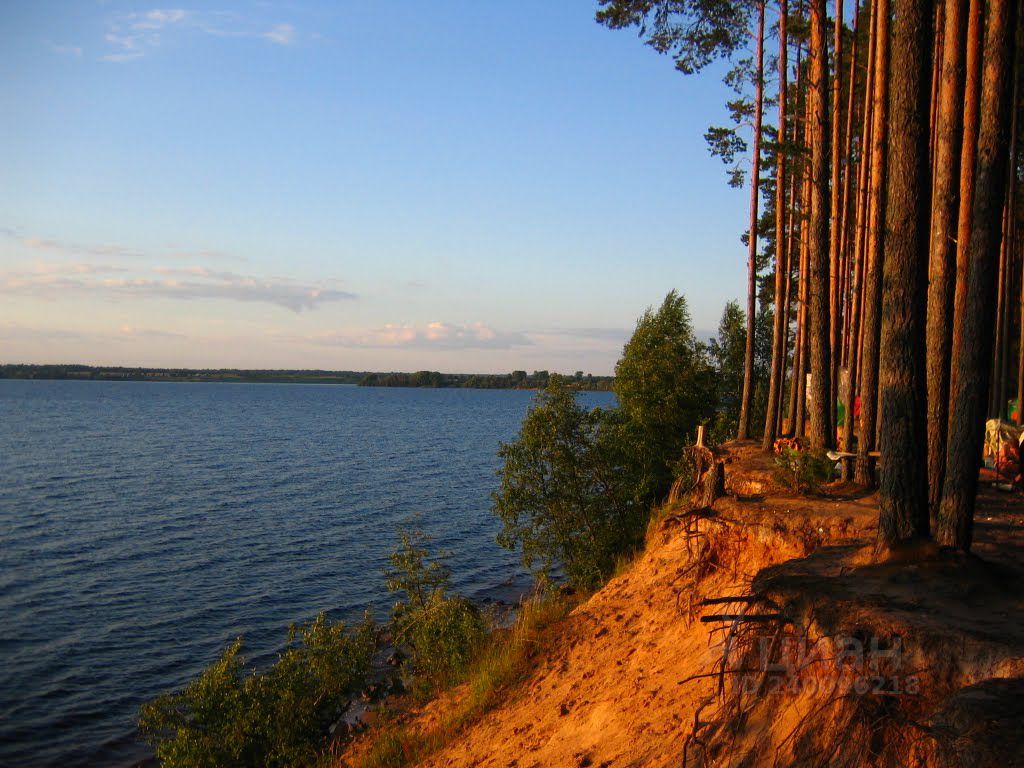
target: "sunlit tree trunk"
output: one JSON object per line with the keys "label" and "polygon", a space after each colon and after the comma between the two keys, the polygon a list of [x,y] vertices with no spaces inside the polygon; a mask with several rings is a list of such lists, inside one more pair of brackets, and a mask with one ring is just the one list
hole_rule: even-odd
{"label": "sunlit tree trunk", "polygon": [[777,154],[776,167],[775,238],[775,279],[774,290],[775,312],[773,331],[772,358],[766,419],[762,442],[763,450],[770,450],[777,436],[786,354],[786,325],[788,321],[784,296],[788,274],[785,240],[785,215],[786,156],[784,148],[787,133],[786,122],[788,61],[787,52],[788,41],[787,37],[788,5],[787,0],[780,0],[779,15],[779,45],[778,68],[779,78]]}
{"label": "sunlit tree trunk", "polygon": [[968,246],[968,279],[962,345],[952,390],[952,411],[946,469],[938,522],[938,536],[940,543],[966,550],[972,545],[973,521],[984,428],[984,399],[988,389],[992,348],[992,328],[997,276],[994,255],[999,247],[1001,211],[1007,179],[1010,119],[1012,52],[1016,0],[989,0],[985,35],[981,95],[981,114],[975,162],[975,184],[970,240]]}
{"label": "sunlit tree trunk", "polygon": [[883,543],[890,545],[929,534],[927,486],[925,332],[927,296],[928,239],[929,112],[933,14],[931,0],[901,0],[896,4],[892,38],[892,60],[899,63],[890,72],[889,118],[892,125],[887,168],[882,328],[880,350],[880,497],[879,534]]}
{"label": "sunlit tree trunk", "polygon": [[963,55],[965,0],[946,0],[940,79],[938,90],[932,195],[926,357],[928,385],[927,424],[929,502],[931,516],[934,521],[942,489],[947,438],[953,291],[956,277],[956,227],[959,192],[959,174],[963,81]]}
{"label": "sunlit tree trunk", "polygon": [[757,282],[757,271],[756,260],[758,239],[757,235],[762,121],[763,102],[764,62],[763,50],[765,18],[765,4],[763,0],[758,5],[758,21],[756,45],[756,75],[753,138],[753,151],[748,238],[748,285],[744,373],[741,404],[737,438],[746,440],[749,436],[750,411],[752,406]]}
{"label": "sunlit tree trunk", "polygon": [[935,0],[934,15],[931,88],[930,111],[929,144],[930,172],[934,173],[935,151],[935,143],[938,127],[937,123],[939,92],[941,80],[942,54],[945,36],[945,11],[947,0]]}
{"label": "sunlit tree trunk", "polygon": [[[855,195],[854,182],[857,166],[853,153],[853,139],[855,119],[855,88],[858,80],[856,63],[858,35],[859,0],[855,1],[848,82],[847,86],[843,157],[846,167],[843,177],[839,219],[840,238],[839,247],[841,266],[841,284],[840,301],[843,307],[841,314],[840,345],[839,359],[842,366],[849,367],[849,344],[852,316],[853,285],[852,284],[854,259],[850,249],[851,211],[852,203],[851,192]],[[851,427],[848,419],[845,423],[846,432]]]}
{"label": "sunlit tree trunk", "polygon": [[[786,251],[785,319],[784,340],[785,350],[789,350],[789,336],[790,318],[792,314],[794,281],[793,273],[794,236],[797,201],[797,185],[792,178],[795,174],[787,173],[790,178],[787,210]],[[794,342],[792,359],[793,369],[788,400],[788,423],[786,427],[787,434],[792,434],[795,421],[797,387],[796,369],[798,365],[798,352],[797,335],[794,331]],[[780,417],[780,431],[782,428]]]}
{"label": "sunlit tree trunk", "polygon": [[[870,166],[871,118],[873,71],[871,64],[874,58],[875,38],[873,34],[873,12],[869,15],[867,68],[864,99],[861,137],[858,150],[859,157],[856,212],[854,218],[854,238],[853,255],[855,267],[851,296],[847,366],[850,380],[844,399],[844,409],[846,416],[846,425],[844,432],[843,450],[852,452],[854,445],[853,441],[856,421],[854,417],[855,401],[859,380],[860,343],[863,301],[864,264],[868,184]],[[851,81],[851,100],[855,82]],[[847,466],[844,462],[844,472]]]}
{"label": "sunlit tree trunk", "polygon": [[[954,291],[953,322],[950,356],[950,392],[955,389],[963,343],[969,269],[967,251],[970,238],[975,180],[975,155],[978,141],[982,55],[982,46],[984,31],[984,0],[970,0],[967,21],[963,107],[959,194],[957,223],[956,278]],[[947,435],[955,415],[949,412],[948,416]]]}
{"label": "sunlit tree trunk", "polygon": [[830,170],[829,258],[830,270],[830,329],[829,344],[830,348],[829,405],[830,411],[836,402],[840,341],[842,294],[844,283],[840,246],[841,240],[840,212],[842,199],[840,193],[842,166],[841,106],[842,84],[842,52],[843,0],[835,0],[833,36],[833,63],[830,130],[831,165]]}
{"label": "sunlit tree trunk", "polygon": [[[803,238],[806,231],[803,221],[805,206],[805,163],[802,157],[795,159],[789,174],[791,198],[788,243],[789,260],[792,266],[795,257],[797,274],[794,283],[797,305],[792,372],[790,381],[789,432],[792,436],[802,436],[804,420],[803,416],[804,318],[805,299],[803,290],[804,260]],[[796,84],[797,106],[793,113],[791,135],[793,146],[805,146],[805,137],[802,129],[806,122],[806,99],[799,98],[803,91],[802,45],[798,45],[795,58],[794,77]]]}
{"label": "sunlit tree trunk", "polygon": [[867,250],[865,259],[864,304],[862,321],[861,376],[860,386],[861,416],[855,478],[860,484],[872,483],[870,455],[874,448],[877,423],[877,411],[883,254],[882,250],[884,211],[883,191],[885,182],[887,131],[887,98],[889,39],[889,0],[874,0],[875,53],[873,62],[871,166],[867,227]]}
{"label": "sunlit tree trunk", "polygon": [[1003,394],[1000,378],[1003,370],[1005,333],[1005,325],[1007,310],[1006,301],[1010,269],[1007,260],[1006,239],[1005,235],[1008,218],[1006,204],[1004,198],[1000,229],[1001,234],[999,252],[996,307],[992,366],[987,411],[987,418],[998,418],[1000,410],[999,402]]}
{"label": "sunlit tree trunk", "polygon": [[1018,423],[1021,423],[1024,400],[1024,255],[1021,251],[1020,227],[1017,197],[1018,193],[1018,166],[1021,141],[1021,110],[1024,106],[1024,95],[1021,90],[1024,79],[1024,20],[1021,18],[1022,12],[1018,10],[1017,31],[1014,60],[1014,73],[1012,97],[1011,135],[1009,173],[1009,209],[1011,213],[1008,248],[1012,259],[1021,266],[1020,283],[1018,295],[1018,362],[1016,395],[1018,406]]}
{"label": "sunlit tree trunk", "polygon": [[825,0],[810,0],[810,17],[809,126],[811,177],[809,230],[808,234],[810,319],[809,328],[811,382],[808,394],[810,401],[810,444],[817,448],[831,448],[834,438],[832,419],[834,404],[831,400],[831,361],[829,287],[829,228],[828,217],[830,193],[828,168],[827,95],[827,71],[826,14]]}

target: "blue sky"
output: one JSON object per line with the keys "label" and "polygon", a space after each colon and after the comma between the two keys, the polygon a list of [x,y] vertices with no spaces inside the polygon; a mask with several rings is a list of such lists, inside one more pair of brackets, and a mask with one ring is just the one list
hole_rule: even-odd
{"label": "blue sky", "polygon": [[593,22],[595,2],[585,0],[328,2],[298,1],[171,4],[83,0],[76,2],[5,3],[0,8],[0,144],[0,362],[17,362],[460,371],[552,370],[609,373],[639,314],[674,287],[686,294],[698,329],[714,329],[724,303],[744,290],[746,191],[728,189],[721,162],[708,156],[702,136],[708,124],[725,122],[720,70],[686,78],[628,31],[609,31]]}

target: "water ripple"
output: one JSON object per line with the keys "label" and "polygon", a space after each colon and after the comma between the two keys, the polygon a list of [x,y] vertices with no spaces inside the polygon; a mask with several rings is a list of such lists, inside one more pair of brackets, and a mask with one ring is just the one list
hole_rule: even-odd
{"label": "water ripple", "polygon": [[[513,556],[492,544],[498,526],[489,511],[499,441],[513,437],[530,400],[529,392],[365,389],[330,386],[0,381],[0,693],[0,765],[43,766],[127,765],[145,754],[133,726],[141,702],[181,685],[214,659],[232,639],[244,635],[248,656],[257,663],[274,658],[289,623],[307,620],[325,608],[333,617],[351,619],[370,607],[382,615],[389,604],[381,574],[400,523],[416,512],[440,548],[452,551],[457,587],[475,598],[507,596],[522,576]],[[585,395],[590,404],[608,404],[609,395]]]}

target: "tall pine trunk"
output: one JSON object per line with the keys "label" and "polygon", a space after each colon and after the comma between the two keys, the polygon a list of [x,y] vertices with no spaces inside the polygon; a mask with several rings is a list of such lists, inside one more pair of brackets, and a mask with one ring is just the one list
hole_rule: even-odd
{"label": "tall pine trunk", "polygon": [[808,234],[810,319],[809,336],[811,382],[808,397],[810,401],[810,444],[819,449],[832,447],[834,436],[832,424],[830,331],[829,228],[828,224],[829,196],[827,110],[827,81],[826,0],[810,0],[809,138],[811,157],[811,185],[809,230]]}
{"label": "tall pine trunk", "polygon": [[[872,62],[874,58],[875,42],[873,31],[873,8],[870,9],[867,31],[868,48],[861,136],[858,149],[859,156],[856,211],[854,218],[854,237],[853,256],[855,263],[853,286],[850,304],[849,345],[847,364],[850,381],[843,401],[846,423],[844,433],[843,450],[853,452],[856,419],[854,417],[856,392],[859,384],[860,343],[863,301],[863,286],[865,274],[865,255],[866,225],[871,136],[873,71]],[[851,81],[851,97],[853,87],[855,83]],[[844,461],[844,473],[848,470]]]}
{"label": "tall pine trunk", "polygon": [[946,0],[941,66],[936,117],[935,163],[933,177],[927,325],[926,361],[928,384],[927,423],[929,508],[934,521],[941,495],[945,464],[948,418],[952,315],[952,306],[956,275],[956,227],[959,192],[959,172],[962,107],[965,0]]}
{"label": "tall pine trunk", "polygon": [[[800,215],[799,258],[799,299],[798,322],[800,353],[800,365],[797,383],[796,414],[794,427],[796,436],[802,437],[806,436],[807,407],[807,375],[810,364],[810,312],[809,283],[810,279],[809,256],[809,227],[810,183],[809,164],[805,160],[802,167]],[[804,146],[807,146],[808,110],[804,109]],[[805,107],[809,106],[809,100],[805,100]]]}
{"label": "tall pine trunk", "polygon": [[989,0],[981,87],[981,114],[975,163],[975,186],[968,256],[968,279],[961,351],[952,390],[952,411],[946,469],[938,522],[939,543],[968,550],[972,544],[974,512],[984,430],[984,409],[991,371],[992,335],[997,285],[995,256],[999,248],[1001,213],[1007,179],[1010,117],[1010,81],[1016,0]]}
{"label": "tall pine trunk", "polygon": [[753,377],[755,346],[755,328],[757,281],[756,257],[757,253],[757,235],[763,100],[764,64],[763,50],[765,18],[765,1],[758,2],[758,21],[756,51],[756,73],[750,205],[748,242],[748,283],[745,354],[743,386],[737,438],[748,439],[753,395]]}
{"label": "tall pine trunk", "polygon": [[[846,168],[843,177],[839,219],[840,236],[839,247],[841,266],[841,289],[840,300],[842,305],[840,337],[840,364],[849,368],[850,340],[852,316],[854,259],[850,247],[851,213],[853,202],[851,194],[856,195],[855,180],[857,167],[853,154],[853,142],[855,119],[855,89],[857,81],[857,69],[856,65],[858,34],[859,0],[855,0],[847,86],[844,143],[842,155]],[[849,430],[850,421],[846,419],[845,426]]]}
{"label": "tall pine trunk", "polygon": [[844,283],[842,258],[840,249],[841,239],[841,199],[840,191],[842,164],[841,106],[842,100],[842,52],[843,0],[835,0],[833,43],[833,66],[830,127],[831,131],[830,190],[829,260],[830,266],[830,390],[829,401],[831,409],[836,401],[838,382],[842,298]]}
{"label": "tall pine trunk", "polygon": [[[954,293],[953,326],[950,357],[950,392],[955,389],[964,337],[969,269],[969,262],[967,252],[970,239],[975,181],[975,157],[978,139],[982,58],[982,46],[984,31],[984,0],[970,0],[966,34],[965,73],[957,228],[956,281]],[[955,415],[951,412],[948,416],[947,435]]]}
{"label": "tall pine trunk", "polygon": [[864,304],[862,322],[861,374],[860,381],[861,415],[855,478],[861,484],[872,483],[870,453],[874,450],[877,425],[877,411],[882,282],[884,201],[883,196],[886,166],[888,61],[889,57],[889,0],[874,0],[874,18],[875,52],[873,64],[871,164],[869,188],[867,228],[867,250],[865,259]]}
{"label": "tall pine trunk", "polygon": [[928,537],[929,529],[927,482],[925,332],[927,294],[928,238],[929,111],[933,13],[931,0],[901,0],[896,4],[892,38],[892,59],[900,64],[891,70],[889,118],[892,126],[887,167],[885,253],[883,272],[883,304],[879,378],[881,410],[880,449],[881,456],[879,532],[882,542],[890,546],[917,537]]}
{"label": "tall pine trunk", "polygon": [[779,50],[778,65],[779,79],[777,153],[776,164],[775,241],[775,270],[774,293],[775,313],[773,329],[772,360],[766,416],[762,444],[764,450],[770,450],[777,436],[786,354],[786,328],[788,316],[784,305],[788,264],[786,259],[785,232],[785,214],[786,154],[784,149],[786,138],[787,76],[788,72],[787,51],[788,42],[787,35],[788,7],[787,0],[780,0],[779,17]]}

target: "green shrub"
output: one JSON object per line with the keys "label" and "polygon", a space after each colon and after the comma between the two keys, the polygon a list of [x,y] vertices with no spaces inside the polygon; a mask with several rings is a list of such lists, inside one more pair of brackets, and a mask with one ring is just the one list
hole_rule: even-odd
{"label": "green shrub", "polygon": [[799,450],[787,447],[775,457],[776,478],[796,492],[807,493],[817,493],[821,485],[831,480],[834,476],[834,462],[822,451]]}
{"label": "green shrub", "polygon": [[657,311],[649,308],[640,319],[615,368],[614,388],[624,420],[629,426],[630,447],[642,467],[642,474],[634,479],[643,483],[643,493],[648,501],[664,498],[674,479],[671,469],[686,445],[692,442],[698,425],[709,419],[714,412],[717,396],[716,376],[705,345],[697,341],[685,298],[671,290]]}
{"label": "green shrub", "polygon": [[433,726],[417,728],[402,724],[390,724],[376,735],[372,747],[356,761],[353,768],[403,768],[419,764],[456,739],[469,726],[504,700],[508,687],[524,679],[533,669],[533,654],[542,634],[550,626],[565,616],[572,605],[560,597],[538,593],[522,601],[512,626],[494,631],[482,647],[470,666],[466,678],[466,695],[460,696]]}
{"label": "green shrub", "polygon": [[436,689],[444,688],[462,680],[477,651],[488,635],[490,622],[472,602],[458,595],[448,595],[440,589],[431,594],[423,606],[415,611],[403,614],[401,635],[395,638],[408,643],[412,649],[412,665],[416,675]]}
{"label": "green shrub", "polygon": [[181,691],[161,696],[142,706],[139,724],[142,734],[154,746],[160,765],[175,768],[238,766],[292,766],[312,764],[323,749],[330,726],[350,699],[365,683],[376,644],[377,628],[369,617],[351,629],[320,614],[314,622],[289,629],[288,646],[275,664],[263,672],[246,672],[239,639],[224,651],[223,655]]}
{"label": "green shrub", "polygon": [[498,452],[504,463],[499,472],[500,486],[493,496],[493,509],[504,524],[497,541],[508,549],[520,548],[525,566],[542,574],[560,565],[571,582],[583,587],[595,587],[613,572],[618,555],[637,546],[641,542],[648,509],[641,494],[648,481],[636,454],[629,449],[633,445],[630,426],[616,410],[587,410],[579,405],[573,392],[554,376],[546,389],[539,393],[524,420],[516,440],[502,445]]}
{"label": "green shrub", "polygon": [[392,641],[396,647],[405,648],[410,652],[406,667],[413,674],[416,688],[425,693],[446,687],[462,679],[471,661],[488,634],[490,622],[472,602],[458,595],[450,594],[449,572],[441,560],[429,554],[429,540],[420,529],[402,531],[398,548],[390,555],[391,567],[385,575],[388,591],[404,593],[405,599],[394,604],[391,621]]}

